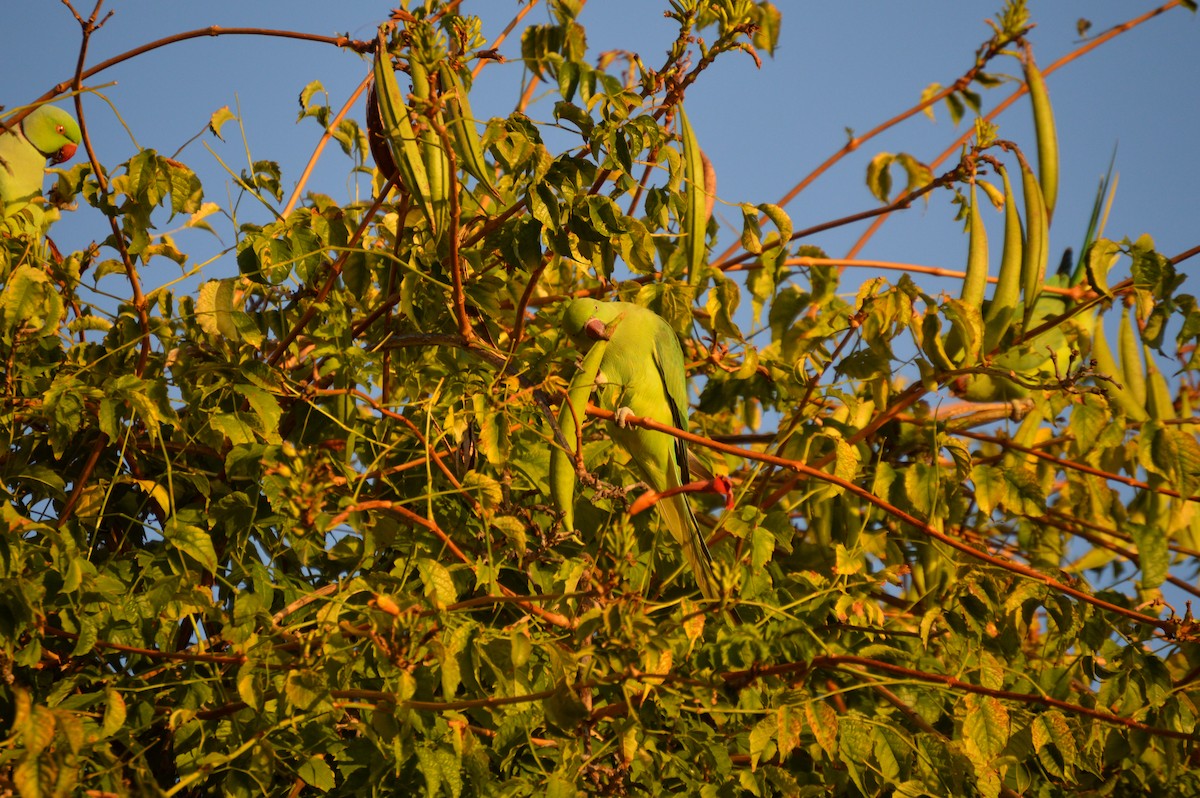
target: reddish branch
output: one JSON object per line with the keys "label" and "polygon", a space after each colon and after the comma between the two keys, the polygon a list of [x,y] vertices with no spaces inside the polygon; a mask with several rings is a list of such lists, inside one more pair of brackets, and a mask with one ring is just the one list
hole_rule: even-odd
{"label": "reddish branch", "polygon": [[1181,262],[1190,258],[1200,253],[1200,246],[1196,246],[1177,255],[1169,260],[1174,266]]}
{"label": "reddish branch", "polygon": [[[1042,71],[1043,77],[1047,77],[1054,72],[1113,38],[1181,4],[1181,0],[1172,0],[1167,3],[1140,16],[1112,28],[1054,62]],[[1028,92],[1027,86],[1022,84],[1014,93],[1002,101],[983,118],[991,121]],[[928,165],[934,167],[961,150],[962,146],[974,135],[973,129],[961,136]],[[863,234],[847,254],[847,257],[854,257],[887,219],[887,216],[880,216]]]}
{"label": "reddish branch", "polygon": [[[1089,531],[1074,522],[1074,519],[1060,520],[1046,516],[1035,519],[1049,526],[1060,529],[1067,533],[1089,542],[1092,546],[1108,550],[1132,563],[1138,568],[1142,568],[1139,555],[1136,550],[1122,546],[1103,536]],[[1200,589],[1175,576],[1167,575],[1166,581],[1178,588],[1200,598]]]}
{"label": "reddish branch", "polygon": [[954,677],[922,671],[869,658],[851,655],[823,655],[806,662],[795,662],[729,672],[721,675],[726,682],[737,685],[768,676],[780,676],[797,673],[805,674],[814,669],[831,669],[860,674],[859,667],[909,679],[944,685],[956,690],[1029,705],[1042,705],[1080,716],[1162,737],[1187,740],[1194,740],[1194,734],[1151,726],[1110,712],[1099,710],[1037,694],[1021,693],[990,688],[963,681]]}
{"label": "reddish branch", "polygon": [[1155,487],[1146,482],[1103,470],[1092,466],[1052,455],[1037,449],[1021,445],[1007,438],[962,430],[957,430],[956,434],[969,438],[995,444],[1004,448],[1020,452],[1063,468],[1081,472],[1107,480],[1193,502],[1200,502],[1200,496],[1195,495],[1185,496],[1179,492],[1168,488]]}
{"label": "reddish branch", "polygon": [[[800,476],[833,484],[943,544],[990,565],[1041,583],[1049,588],[1111,613],[1116,614],[1143,625],[1154,627],[1171,639],[1182,632],[1190,634],[1191,629],[1183,629],[1178,621],[1155,618],[1100,599],[1024,564],[994,556],[947,535],[854,483],[797,461],[723,444],[658,422],[652,419],[628,416],[626,423],[669,434],[689,442],[731,455],[775,465],[795,471]],[[612,421],[616,419],[613,412],[588,404],[587,415]]]}
{"label": "reddish branch", "polygon": [[338,126],[372,80],[372,73],[368,72],[366,76],[326,127],[311,156],[299,178],[284,208],[279,215],[285,219],[294,208],[312,172],[322,153]]}
{"label": "reddish branch", "polygon": [[[151,659],[187,662],[203,662],[208,663],[241,665],[247,661],[245,655],[222,655],[181,651],[173,652],[142,648],[99,640],[94,643],[95,647],[130,654],[140,655]],[[71,640],[78,640],[80,635],[45,625],[42,629],[46,634]]]}

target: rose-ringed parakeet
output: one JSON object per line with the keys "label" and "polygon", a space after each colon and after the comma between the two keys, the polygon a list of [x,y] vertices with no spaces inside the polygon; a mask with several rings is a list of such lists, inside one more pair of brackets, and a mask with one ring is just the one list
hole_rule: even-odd
{"label": "rose-ringed parakeet", "polygon": [[[629,416],[643,417],[686,430],[688,425],[688,398],[683,354],[678,339],[666,321],[648,308],[625,302],[603,302],[586,298],[573,300],[566,309],[563,321],[565,330],[584,352],[603,347],[594,381],[602,403],[615,409],[617,423],[610,426],[612,438],[627,450],[641,475],[652,490],[660,493],[690,482],[685,442],[673,436],[624,423]],[[676,494],[659,501],[656,505],[690,568],[704,597],[718,600],[721,594],[712,569],[711,559],[695,517],[684,494]],[[574,491],[559,491],[560,503],[570,504]],[[586,397],[572,391],[575,400],[586,404]],[[571,412],[565,407],[562,416],[569,419]],[[589,358],[585,358],[583,372],[587,373]],[[578,419],[583,408],[573,408]],[[563,509],[572,518],[569,506]]]}
{"label": "rose-ringed parakeet", "polygon": [[34,110],[19,123],[0,136],[0,198],[6,204],[29,202],[41,196],[47,159],[56,164],[72,158],[81,139],[80,129],[74,118],[62,109],[49,105],[43,105]]}

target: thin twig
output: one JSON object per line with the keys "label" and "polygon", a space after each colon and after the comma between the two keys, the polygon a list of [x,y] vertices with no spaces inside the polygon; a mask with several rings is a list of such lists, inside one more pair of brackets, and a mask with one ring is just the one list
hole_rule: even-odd
{"label": "thin twig", "polygon": [[337,127],[371,82],[373,74],[369,71],[342,107],[326,127],[311,156],[299,178],[285,206],[279,215],[283,218],[287,217],[294,208],[305,186],[323,151]]}

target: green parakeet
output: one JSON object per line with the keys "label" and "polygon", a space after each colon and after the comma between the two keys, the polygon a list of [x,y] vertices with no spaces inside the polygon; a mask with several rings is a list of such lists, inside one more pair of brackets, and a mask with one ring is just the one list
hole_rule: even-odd
{"label": "green parakeet", "polygon": [[5,204],[29,202],[41,196],[47,159],[56,164],[73,157],[81,138],[80,130],[74,118],[62,109],[49,105],[43,105],[34,110],[23,120],[0,137],[0,198]]}
{"label": "green parakeet", "polygon": [[[655,491],[660,493],[690,482],[686,442],[667,434],[623,423],[628,416],[644,417],[685,430],[688,425],[688,398],[683,353],[674,331],[666,321],[649,309],[627,302],[603,302],[584,298],[571,301],[563,318],[564,329],[585,353],[597,342],[605,342],[595,382],[603,403],[615,409],[617,424],[610,425],[612,438],[628,451],[645,482]],[[668,528],[692,570],[702,594],[709,599],[720,599],[720,592],[712,570],[711,559],[695,517],[684,494],[676,494],[657,503]]]}

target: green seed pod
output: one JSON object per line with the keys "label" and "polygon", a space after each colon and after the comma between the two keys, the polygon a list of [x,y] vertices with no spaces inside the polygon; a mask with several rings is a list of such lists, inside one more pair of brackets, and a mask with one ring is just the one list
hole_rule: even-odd
{"label": "green seed pod", "polygon": [[1143,344],[1146,366],[1147,397],[1146,406],[1150,419],[1158,421],[1168,421],[1176,418],[1176,413],[1168,385],[1164,376],[1155,364],[1151,350]]}
{"label": "green seed pod", "polygon": [[969,232],[968,258],[960,298],[963,303],[972,307],[981,308],[989,274],[989,256],[987,234],[979,207],[977,186],[972,183],[970,208],[968,212]]}
{"label": "green seed pod", "polygon": [[[1091,357],[1096,363],[1096,368],[1099,373],[1116,379],[1122,375],[1106,339],[1101,318],[1095,325],[1093,333]],[[1120,387],[1107,382],[1100,382],[1110,402],[1121,409],[1129,419],[1136,421],[1144,421],[1148,418],[1144,404],[1135,400],[1133,391],[1127,386]]]}
{"label": "green seed pod", "polygon": [[678,108],[679,130],[683,145],[685,208],[681,232],[684,242],[689,283],[695,285],[701,280],[706,262],[707,216],[706,211],[708,194],[705,181],[704,159],[693,129],[681,104]]}
{"label": "green seed pod", "polygon": [[1130,319],[1128,309],[1123,307],[1119,328],[1118,343],[1118,352],[1122,375],[1126,388],[1139,404],[1145,406],[1147,400],[1144,370],[1140,350]]}
{"label": "green seed pod", "polygon": [[1024,233],[1007,171],[1001,168],[1004,190],[1005,216],[1004,240],[1001,263],[993,296],[984,317],[985,328],[984,353],[991,352],[998,347],[1013,320],[1020,299],[1023,244]]}
{"label": "green seed pod", "polygon": [[438,73],[444,96],[444,111],[451,142],[461,167],[494,194],[492,169],[486,164],[485,155],[470,104],[468,91],[459,74],[444,61],[439,67]]}
{"label": "green seed pod", "polygon": [[[450,187],[449,162],[441,139],[433,125],[443,126],[440,110],[426,121],[419,135],[419,147],[426,172],[429,186],[428,204],[435,233],[440,234],[446,228]],[[428,103],[433,92],[429,73],[425,65],[410,54],[409,67],[412,80],[413,95],[421,105]]]}
{"label": "green seed pod", "polygon": [[1023,189],[1025,197],[1026,219],[1026,237],[1022,262],[1022,278],[1024,309],[1023,329],[1028,325],[1045,278],[1048,256],[1048,223],[1040,186],[1029,169],[1022,167]]}
{"label": "green seed pod", "polygon": [[385,37],[381,31],[377,40],[374,63],[375,96],[384,133],[388,140],[399,176],[404,188],[429,214],[430,186],[421,151],[409,114],[409,110],[403,101],[387,49]]}
{"label": "green seed pod", "polygon": [[1035,131],[1037,141],[1039,177],[1047,219],[1052,218],[1056,202],[1059,178],[1059,159],[1057,135],[1051,106],[1043,77],[1031,57],[1027,57],[1024,64],[1026,81],[1032,105]]}

